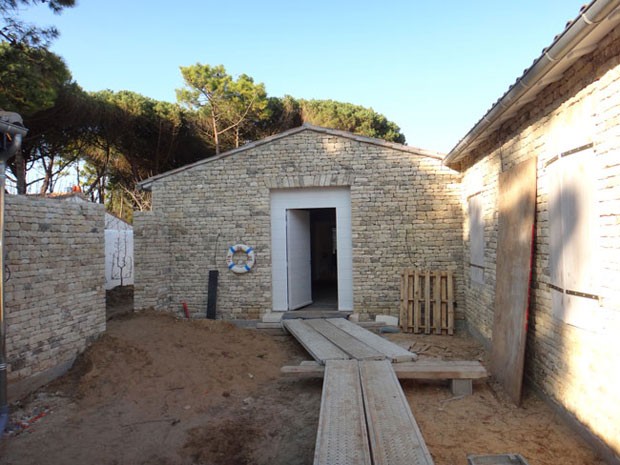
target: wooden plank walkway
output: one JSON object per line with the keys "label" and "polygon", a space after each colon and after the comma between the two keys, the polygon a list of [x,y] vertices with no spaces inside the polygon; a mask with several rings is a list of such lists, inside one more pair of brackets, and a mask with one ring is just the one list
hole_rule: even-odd
{"label": "wooden plank walkway", "polygon": [[433,465],[432,459],[405,396],[389,361],[330,360],[326,362],[321,407],[313,465]]}
{"label": "wooden plank walkway", "polygon": [[293,335],[317,362],[324,364],[328,360],[339,360],[350,359],[351,357],[315,330],[306,324],[304,320],[299,320],[287,320],[283,322],[284,327]]}
{"label": "wooden plank walkway", "polygon": [[387,340],[380,337],[361,327],[341,318],[319,319],[292,319],[282,321],[283,327],[295,337],[317,362],[323,365],[328,360],[345,359],[368,360],[379,360],[387,358],[393,361],[410,361],[416,359],[416,355]]}
{"label": "wooden plank walkway", "polygon": [[453,393],[471,394],[472,379],[487,377],[487,372],[478,361],[450,361],[434,360],[414,362],[416,355],[342,318],[318,318],[306,320],[296,319],[282,321],[283,325],[306,349],[316,361],[306,362],[294,367],[282,367],[282,373],[296,376],[323,377],[323,391],[314,458],[314,465],[433,465],[432,459],[398,379],[451,379]]}
{"label": "wooden plank walkway", "polygon": [[[312,328],[354,359],[359,360],[381,360],[386,358],[386,355],[374,349],[358,339],[343,331],[325,319],[314,319],[305,321],[306,325]],[[369,331],[359,328],[363,331]]]}
{"label": "wooden plank walkway", "polygon": [[369,331],[347,320],[341,318],[327,319],[327,321],[341,330],[379,352],[383,354],[393,362],[406,362],[413,361],[417,358],[416,354],[409,351],[376,334]]}
{"label": "wooden plank walkway", "polygon": [[354,360],[331,360],[326,362],[319,421],[316,443],[314,461],[314,465],[371,465],[371,461],[366,427],[366,423],[359,372],[358,362]]}
{"label": "wooden plank walkway", "polygon": [[359,361],[360,377],[362,388],[370,446],[371,446],[373,465],[433,465],[433,461],[401,387],[389,361]]}
{"label": "wooden plank walkway", "polygon": [[[397,378],[432,379],[451,379],[453,392],[457,390],[464,394],[471,393],[471,380],[486,376],[486,371],[479,362],[411,361],[416,357],[400,347],[345,320],[331,319],[285,320],[283,325],[306,349],[315,358],[316,362],[304,362],[298,367],[282,367],[283,373],[309,377],[323,377],[323,391],[314,460],[314,465],[433,465],[433,461]],[[403,361],[394,364],[390,361]]]}

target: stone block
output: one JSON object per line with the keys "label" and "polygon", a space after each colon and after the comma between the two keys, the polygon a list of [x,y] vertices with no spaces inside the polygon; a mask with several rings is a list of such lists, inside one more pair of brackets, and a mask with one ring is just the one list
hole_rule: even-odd
{"label": "stone block", "polygon": [[451,379],[451,391],[454,396],[462,396],[471,395],[473,392],[473,384],[471,379]]}

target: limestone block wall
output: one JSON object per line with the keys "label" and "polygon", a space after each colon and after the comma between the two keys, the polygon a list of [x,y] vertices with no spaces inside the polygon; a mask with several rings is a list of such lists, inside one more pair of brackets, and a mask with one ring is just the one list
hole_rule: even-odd
{"label": "limestone block wall", "polygon": [[171,287],[172,279],[170,243],[170,239],[167,226],[160,214],[150,211],[144,212],[134,212],[133,222],[134,226],[134,305],[136,309],[149,308],[169,308],[171,301]]}
{"label": "limestone block wall", "polygon": [[106,327],[104,280],[104,209],[102,205],[90,203],[77,203],[21,196],[7,196],[5,216],[6,259],[5,294],[9,396],[15,397],[46,382],[68,366]]}
{"label": "limestone block wall", "polygon": [[[272,310],[271,278],[270,193],[278,189],[317,187],[350,187],[352,207],[353,285],[354,310],[367,318],[379,313],[398,316],[400,272],[404,266],[457,271],[457,309],[464,305],[462,290],[462,215],[460,207],[460,175],[443,166],[440,158],[380,144],[369,143],[308,128],[281,138],[201,164],[154,181],[152,185],[153,202],[152,213],[138,214],[135,225],[136,243],[136,308],[153,306],[157,309],[179,311],[181,301],[186,301],[192,312],[204,314],[206,308],[208,270],[218,269],[220,273],[217,304],[219,318],[258,318]],[[226,248],[236,243],[250,244],[256,251],[256,264],[250,274],[236,275],[226,269]],[[161,269],[169,264],[170,272],[163,276]],[[168,240],[160,242],[160,235],[166,235]]]}
{"label": "limestone block wall", "polygon": [[[532,156],[538,156],[538,180],[535,257],[525,373],[531,382],[558,406],[585,427],[592,440],[620,461],[620,391],[616,388],[618,381],[620,310],[620,31],[615,30],[599,44],[597,51],[585,56],[566,72],[562,80],[547,87],[536,99],[503,125],[492,142],[480,147],[463,165],[463,205],[466,212],[468,197],[479,192],[482,197],[485,237],[485,284],[472,283],[469,278],[469,222],[466,214],[464,225],[464,260],[466,315],[468,325],[488,343],[491,339],[494,313],[495,269],[498,224],[497,193],[499,173]],[[598,257],[597,282],[592,292],[600,296],[597,303],[581,313],[581,322],[573,323],[562,318],[552,308],[550,251],[560,240],[550,235],[550,166],[560,153],[580,152],[590,150],[590,164],[594,173],[594,230],[598,232],[591,238],[593,253]]]}

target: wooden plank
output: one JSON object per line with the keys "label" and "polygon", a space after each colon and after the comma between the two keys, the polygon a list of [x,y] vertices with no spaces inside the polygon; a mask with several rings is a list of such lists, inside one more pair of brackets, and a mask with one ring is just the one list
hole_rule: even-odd
{"label": "wooden plank", "polygon": [[448,334],[453,336],[454,332],[454,291],[453,272],[449,271],[447,274],[447,308]]}
{"label": "wooden plank", "polygon": [[417,355],[380,336],[369,331],[347,320],[341,319],[327,319],[328,322],[353,337],[380,353],[384,354],[387,358],[394,362],[404,362],[416,360]]}
{"label": "wooden plank", "polygon": [[415,332],[415,327],[416,325],[415,320],[416,316],[415,291],[415,279],[414,281],[415,271],[412,269],[410,269],[408,278],[409,300],[409,315],[410,323],[409,321],[410,332]]}
{"label": "wooden plank", "polygon": [[[600,279],[603,275],[599,274],[600,267],[598,262],[600,245],[599,241],[600,233],[598,229],[599,217],[597,209],[597,183],[599,174],[597,166],[595,153],[590,149],[569,156],[561,159],[562,171],[561,211],[562,239],[563,289],[590,294],[596,294],[601,285]],[[587,315],[592,313],[592,309],[584,309]],[[568,320],[568,324],[574,324],[572,320]],[[592,302],[597,307],[599,302]]]}
{"label": "wooden plank", "polygon": [[307,325],[307,321],[313,320],[298,320],[287,320],[283,321],[283,325],[300,343],[314,359],[323,364],[328,360],[340,360],[348,359],[352,358],[311,327]]}
{"label": "wooden plank", "polygon": [[485,378],[489,375],[483,365],[476,361],[418,361],[416,362],[410,362],[394,364],[393,367],[399,379],[424,379],[428,380],[435,379],[480,379]]}
{"label": "wooden plank", "polygon": [[300,378],[323,378],[324,376],[325,367],[321,365],[314,361],[314,365],[306,364],[302,365],[282,366],[280,370],[281,374],[289,377]]}
{"label": "wooden plank", "polygon": [[425,334],[431,334],[431,303],[430,280],[430,271],[426,271],[425,276],[424,296],[425,308],[424,314],[425,320]]}
{"label": "wooden plank", "polygon": [[476,283],[484,283],[484,275],[485,259],[484,261],[485,247],[483,205],[483,197],[481,192],[470,197],[468,203],[469,231],[469,267],[470,279]]}
{"label": "wooden plank", "polygon": [[414,329],[414,320],[413,297],[413,292],[412,279],[413,269],[406,269],[404,279],[405,293],[407,300],[405,309],[407,321],[406,332],[412,333]]}
{"label": "wooden plank", "polygon": [[[486,369],[477,361],[419,361],[417,362],[408,362],[393,364],[392,367],[398,379],[437,380],[468,379],[485,379],[488,375]],[[325,367],[314,361],[312,362],[303,362],[298,366],[285,366],[281,367],[281,373],[286,376],[305,378],[319,378],[323,377]]]}
{"label": "wooden plank", "polygon": [[305,319],[328,318],[347,318],[353,313],[349,311],[333,310],[295,310],[291,311],[284,312],[282,316],[282,320],[295,319]]}
{"label": "wooden plank", "polygon": [[448,273],[442,273],[440,289],[441,295],[441,304],[442,324],[442,328],[449,331],[448,313],[447,292],[447,282],[448,278],[447,277]]}
{"label": "wooden plank", "polygon": [[413,291],[413,296],[414,300],[413,304],[414,306],[413,310],[414,316],[414,333],[419,333],[420,331],[421,316],[420,305],[420,289],[419,274],[418,270],[414,270]]}
{"label": "wooden plank", "polygon": [[260,321],[256,323],[256,329],[262,329],[260,330],[271,329],[277,329],[282,330],[282,323],[280,322],[262,322]]}
{"label": "wooden plank", "polygon": [[537,170],[536,157],[532,157],[509,170],[500,174],[498,196],[499,208],[494,316],[491,356],[491,367],[493,375],[501,382],[510,398],[516,403],[520,403],[522,388],[525,351],[527,316],[529,304],[534,224],[536,208],[536,184]]}
{"label": "wooden plank", "polygon": [[407,316],[407,311],[408,301],[406,289],[407,281],[407,274],[405,269],[401,273],[400,298],[400,316],[399,325],[402,331],[407,332],[408,328],[409,320]]}
{"label": "wooden plank", "polygon": [[359,361],[361,383],[368,428],[368,434],[371,450],[374,465],[408,465],[412,464],[425,465],[432,465],[433,461],[407,401],[390,363],[386,361]]}
{"label": "wooden plank", "polygon": [[323,319],[316,319],[314,320],[307,320],[306,323],[308,325],[352,358],[359,360],[377,360],[386,359],[385,355],[370,347]]}
{"label": "wooden plank", "polygon": [[406,305],[407,319],[407,332],[413,332],[414,328],[414,318],[413,285],[413,277],[412,279],[413,269],[406,269],[405,272],[406,299],[407,299]]}
{"label": "wooden plank", "polygon": [[441,301],[441,294],[440,290],[442,281],[440,272],[436,272],[434,275],[434,289],[433,287],[435,304],[434,313],[434,320],[435,334],[442,334],[442,324]]}
{"label": "wooden plank", "polygon": [[601,288],[600,262],[599,225],[596,182],[598,182],[596,156],[591,148],[561,158],[548,167],[549,175],[552,181],[549,204],[549,233],[553,240],[549,260],[552,300],[553,317],[574,327],[596,332],[601,330],[601,322],[597,315],[601,313],[599,296]]}
{"label": "wooden plank", "polygon": [[371,462],[359,374],[358,363],[352,360],[342,361],[331,360],[326,362],[319,420],[314,458],[314,465],[371,465]]}

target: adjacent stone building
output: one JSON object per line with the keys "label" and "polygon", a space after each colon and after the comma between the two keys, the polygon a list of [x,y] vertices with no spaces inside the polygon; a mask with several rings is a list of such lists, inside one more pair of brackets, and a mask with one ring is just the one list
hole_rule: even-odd
{"label": "adjacent stone building", "polygon": [[[280,312],[304,306],[312,302],[323,307],[359,312],[364,319],[379,314],[398,315],[400,274],[403,267],[455,271],[460,290],[462,251],[460,193],[460,175],[442,165],[442,156],[436,153],[339,131],[306,125],[212,158],[146,180],[141,186],[152,191],[152,211],[135,213],[134,222],[136,266],[135,307],[177,311],[185,301],[192,312],[204,314],[207,303],[208,270],[219,270],[217,316],[226,319],[276,317]],[[236,243],[251,246],[256,253],[256,264],[250,272],[238,275],[228,270],[226,260],[227,250]],[[457,295],[457,309],[464,305],[463,295]]]}
{"label": "adjacent stone building", "polygon": [[494,344],[493,323],[499,311],[495,305],[496,266],[498,253],[498,178],[520,163],[533,157],[537,164],[536,224],[525,363],[526,378],[580,429],[611,463],[620,463],[620,392],[618,388],[620,360],[620,150],[620,33],[617,1],[594,1],[584,8],[581,15],[567,27],[446,158],[446,164],[463,173],[462,197],[465,220],[464,272],[465,278],[466,321],[469,329],[490,347]]}
{"label": "adjacent stone building", "polygon": [[75,359],[106,327],[104,281],[104,205],[85,202],[63,202],[58,200],[23,196],[6,196],[5,247],[5,300],[7,333],[8,389],[10,398],[16,398],[44,384],[69,368]]}

